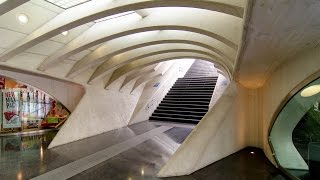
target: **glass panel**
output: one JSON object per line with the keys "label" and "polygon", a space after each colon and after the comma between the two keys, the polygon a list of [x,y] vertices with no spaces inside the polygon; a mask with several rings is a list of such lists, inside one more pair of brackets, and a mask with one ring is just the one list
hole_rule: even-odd
{"label": "glass panel", "polygon": [[320,125],[320,112],[319,108],[320,94],[320,80],[319,78],[302,89],[291,98],[280,112],[271,130],[269,138],[275,154],[275,156],[280,166],[284,168],[293,175],[301,179],[320,179]]}

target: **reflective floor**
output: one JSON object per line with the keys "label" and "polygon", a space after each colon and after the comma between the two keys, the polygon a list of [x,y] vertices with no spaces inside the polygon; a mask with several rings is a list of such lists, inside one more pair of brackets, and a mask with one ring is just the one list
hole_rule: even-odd
{"label": "reflective floor", "polygon": [[23,179],[31,173],[38,174],[45,171],[44,160],[45,155],[45,151],[57,132],[58,131],[51,131],[43,134],[30,136],[18,136],[0,137],[0,146],[1,144],[0,151],[0,177],[4,179]]}
{"label": "reflective floor", "polygon": [[[43,135],[27,137],[2,137],[0,141],[1,143],[0,179],[90,179],[122,179],[126,180],[145,179],[157,179],[156,174],[172,155],[193,129],[182,127],[172,127],[155,125],[148,122],[144,122],[132,126],[112,131],[79,141],[48,150],[47,147],[54,136],[56,132],[51,132]],[[165,178],[166,179],[254,179],[285,179],[277,169],[273,167],[265,157],[260,149],[245,149],[239,152],[200,170],[188,176],[181,177]],[[71,174],[68,178],[59,172],[65,172]],[[106,160],[99,162],[99,159],[108,156]],[[74,170],[78,168],[82,170],[78,172]],[[256,154],[250,154],[252,150]],[[91,166],[87,166],[87,164],[95,164]]]}

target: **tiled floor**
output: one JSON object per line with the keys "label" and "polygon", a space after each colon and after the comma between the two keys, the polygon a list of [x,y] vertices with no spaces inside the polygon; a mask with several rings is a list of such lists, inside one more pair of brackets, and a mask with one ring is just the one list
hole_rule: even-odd
{"label": "tiled floor", "polygon": [[[203,180],[207,180],[211,179],[216,180],[285,180],[286,178],[280,171],[273,166],[265,156],[262,150],[255,148],[249,148],[244,149],[221,160],[206,167],[195,172],[188,176],[169,178],[166,179],[171,180],[186,180],[190,179]],[[251,154],[252,151],[255,154]]]}
{"label": "tiled floor", "polygon": [[[0,179],[29,179],[62,166],[79,159],[118,143],[124,141],[137,135],[142,134],[157,127],[159,127],[149,123],[140,123],[129,127],[123,128],[105,133],[89,138],[62,146],[48,150],[47,147],[52,140],[56,132],[52,132],[41,135],[37,135],[25,138],[17,136],[9,137],[0,137],[1,148],[0,169]],[[7,148],[12,146],[12,148]]]}
{"label": "tiled floor", "polygon": [[[144,122],[135,125],[106,133],[90,138],[48,150],[46,148],[51,138],[44,136],[38,137],[34,137],[31,142],[18,140],[16,144],[20,143],[19,147],[13,148],[10,151],[2,146],[1,156],[0,179],[28,179],[36,177],[39,178],[41,174],[49,174],[60,167],[72,164],[93,155],[100,151],[107,150],[120,144],[135,139],[139,138],[146,134],[160,130],[162,126],[154,125],[148,122]],[[172,127],[167,130],[152,134],[146,140],[123,151],[97,165],[83,171],[70,178],[71,179],[122,179],[126,180],[147,179],[157,179],[156,174],[172,155],[193,129],[181,127]],[[285,179],[277,169],[272,166],[259,149],[252,148],[243,150],[196,172],[188,176],[168,178],[163,179],[175,179],[179,180],[198,179],[256,179],[260,180],[267,179]],[[2,138],[1,145],[8,144],[9,140]],[[250,154],[252,150],[256,154]]]}

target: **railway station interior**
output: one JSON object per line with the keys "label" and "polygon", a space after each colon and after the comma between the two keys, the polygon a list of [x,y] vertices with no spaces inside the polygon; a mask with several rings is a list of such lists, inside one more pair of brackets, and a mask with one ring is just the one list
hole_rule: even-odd
{"label": "railway station interior", "polygon": [[88,179],[133,180],[147,179],[190,180],[233,179],[250,180],[284,180],[289,179],[320,180],[320,0],[282,0],[0,0],[0,179],[9,180],[31,179],[36,180]]}

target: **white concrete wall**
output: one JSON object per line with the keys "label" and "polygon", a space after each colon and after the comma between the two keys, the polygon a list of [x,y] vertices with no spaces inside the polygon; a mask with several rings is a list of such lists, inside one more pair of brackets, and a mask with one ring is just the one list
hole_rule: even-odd
{"label": "white concrete wall", "polygon": [[[185,141],[174,155],[158,174],[160,177],[184,175],[189,174],[199,169],[217,161],[247,146],[252,146],[262,148],[271,162],[275,163],[268,140],[269,136],[269,129],[272,125],[279,112],[293,94],[299,90],[305,85],[320,76],[320,47],[314,49],[302,52],[292,57],[276,69],[263,87],[258,89],[248,89],[232,81],[227,89],[197,126],[189,137]],[[296,154],[289,154],[295,151],[285,151],[288,157],[298,155]],[[288,147],[283,146],[284,150]],[[292,143],[292,140],[286,143]]]}
{"label": "white concrete wall", "polygon": [[[86,92],[75,110],[60,130],[49,146],[51,148],[68,143],[92,136],[112,130],[126,126],[129,122],[131,116],[141,94],[144,86],[139,87],[133,94],[130,93],[131,89],[128,84],[127,89],[123,89],[119,92],[121,81],[119,81],[116,83],[108,90],[103,89],[104,83],[101,82],[97,84],[91,85],[86,86]],[[131,86],[133,85],[131,82]]]}
{"label": "white concrete wall", "polygon": [[226,77],[221,74],[219,74],[218,77],[215,87],[212,97],[210,102],[209,107],[210,108],[214,105],[221,96],[225,90],[228,86],[230,82]]}
{"label": "white concrete wall", "polygon": [[[166,74],[150,82],[146,85],[142,94],[139,100],[138,104],[130,121],[129,124],[132,124],[147,120],[148,120],[151,115],[160,103],[164,97],[178,78],[183,77],[194,61],[194,60],[189,59],[191,60],[183,59],[185,60],[175,60],[175,64],[170,68]],[[159,87],[153,87],[153,86],[156,82],[160,83]]]}
{"label": "white concrete wall", "polygon": [[242,87],[236,85],[233,81],[228,87],[216,104],[204,117],[176,152],[158,174],[159,177],[176,176],[189,174],[227,156],[245,147],[247,144],[246,140],[249,133],[246,129],[247,124],[245,116],[241,115],[240,112],[244,112],[243,98],[248,98],[247,94],[243,93]]}
{"label": "white concrete wall", "polygon": [[82,97],[84,93],[84,89],[81,85],[62,80],[54,78],[47,76],[31,73],[26,72],[12,69],[4,68],[2,67],[0,71],[0,75],[14,79],[35,87],[50,95],[62,103],[66,108],[72,112],[76,107]]}

